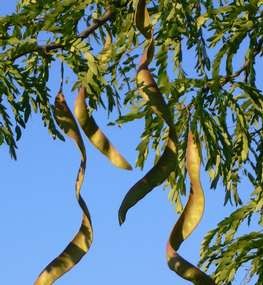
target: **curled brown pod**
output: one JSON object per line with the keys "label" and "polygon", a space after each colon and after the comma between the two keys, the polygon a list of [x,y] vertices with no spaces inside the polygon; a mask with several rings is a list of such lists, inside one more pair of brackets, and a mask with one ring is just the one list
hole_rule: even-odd
{"label": "curled brown pod", "polygon": [[109,140],[103,132],[101,131],[93,117],[89,114],[85,100],[87,95],[85,87],[80,87],[75,103],[74,113],[81,127],[88,138],[92,144],[112,162],[112,164],[120,168],[130,170],[132,169],[131,165],[127,161],[116,149]]}
{"label": "curled brown pod", "polygon": [[174,125],[170,110],[169,109],[151,73],[147,65],[141,65],[138,70],[137,75],[137,82],[139,89],[140,93],[145,100],[150,102],[151,109],[152,109],[154,113],[155,113],[165,121],[171,129],[174,129]]}
{"label": "curled brown pod", "polygon": [[143,99],[148,102],[153,113],[154,113],[166,122],[169,127],[169,135],[165,149],[163,153],[155,165],[136,183],[132,186],[125,196],[119,209],[118,215],[120,225],[124,222],[126,217],[127,211],[155,188],[163,183],[169,176],[171,172],[175,170],[175,164],[177,159],[176,150],[176,145],[177,139],[172,116],[163,96],[160,91],[148,67],[153,58],[154,52],[154,40],[152,34],[152,27],[148,11],[146,7],[146,1],[142,0],[138,0],[135,12],[135,22],[138,29],[145,37],[147,41],[140,62],[136,77],[138,88]]}
{"label": "curled brown pod", "polygon": [[83,212],[82,222],[80,228],[72,240],[64,250],[52,261],[48,264],[40,274],[34,284],[35,285],[51,285],[59,278],[77,264],[87,252],[92,244],[93,234],[92,224],[89,212],[87,206],[80,193],[84,178],[86,165],[86,152],[85,147],[76,122],[73,115],[67,105],[64,95],[60,91],[55,100],[55,118],[59,126],[64,132],[68,136],[76,143],[81,153],[81,161],[75,185],[76,198]]}
{"label": "curled brown pod", "polygon": [[152,38],[152,26],[149,13],[147,8],[146,7],[146,0],[139,0],[137,3],[137,5],[135,11],[135,22],[136,26],[141,33],[143,34],[146,39],[148,39]]}
{"label": "curled brown pod", "polygon": [[107,33],[104,44],[103,48],[100,53],[99,52],[98,58],[101,64],[103,64],[107,63],[111,56],[112,56],[112,52],[111,48],[112,44],[112,38],[110,33]]}
{"label": "curled brown pod", "polygon": [[126,217],[127,211],[144,197],[156,187],[160,185],[167,179],[170,174],[175,168],[176,150],[176,146],[175,139],[173,136],[173,132],[170,131],[169,135],[165,149],[163,153],[155,165],[147,172],[145,176],[132,186],[125,196],[119,209],[118,215],[120,224],[124,223]]}
{"label": "curled brown pod", "polygon": [[192,132],[189,132],[188,136],[186,156],[186,166],[190,181],[191,184],[189,197],[186,205],[181,215],[173,228],[168,241],[166,251],[168,264],[169,268],[185,279],[190,281],[196,285],[216,285],[212,278],[198,268],[187,261],[178,254],[177,251],[182,243],[194,230],[200,222],[204,211],[205,202],[204,195],[200,179],[200,169],[201,161],[197,144],[194,136]]}

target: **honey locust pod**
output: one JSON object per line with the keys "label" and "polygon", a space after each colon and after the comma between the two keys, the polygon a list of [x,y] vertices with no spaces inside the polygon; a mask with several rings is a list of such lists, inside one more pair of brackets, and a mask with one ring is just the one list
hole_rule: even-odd
{"label": "honey locust pod", "polygon": [[86,152],[83,140],[78,127],[76,120],[75,120],[73,115],[66,102],[64,95],[60,92],[56,95],[55,102],[55,119],[60,128],[62,129],[64,133],[72,139],[77,145],[81,153],[82,159],[84,161],[86,161]]}
{"label": "honey locust pod", "polygon": [[112,42],[112,38],[110,34],[111,33],[107,33],[103,48],[100,53],[98,57],[100,62],[101,63],[103,64],[107,62],[109,59],[112,53],[111,48]]}
{"label": "honey locust pod", "polygon": [[140,63],[139,70],[143,67],[148,67],[148,66],[152,60],[154,55],[154,39],[152,38],[149,40],[147,40],[146,45],[144,49],[143,53],[140,59]]}
{"label": "honey locust pod", "polygon": [[137,84],[139,88],[139,91],[141,95],[145,101],[149,101],[150,103],[151,108],[153,111],[155,113],[166,122],[171,129],[174,129],[173,119],[172,118],[171,113],[158,87],[152,75],[147,66],[140,66],[140,67],[137,74]]}
{"label": "honey locust pod", "polygon": [[149,13],[146,7],[146,0],[139,0],[135,9],[135,24],[139,31],[143,34],[146,39],[148,39],[152,38],[152,26],[150,18]]}
{"label": "honey locust pod", "polygon": [[85,87],[80,87],[75,103],[74,113],[81,127],[88,138],[93,145],[111,161],[113,165],[120,168],[130,170],[132,169],[131,165],[127,161],[116,149],[111,143],[104,133],[101,131],[93,117],[89,113],[85,100],[87,95]]}
{"label": "honey locust pod", "polygon": [[87,206],[80,193],[84,178],[86,165],[86,152],[85,147],[76,122],[69,108],[68,107],[63,94],[59,92],[55,100],[55,118],[59,126],[64,132],[68,136],[76,143],[81,153],[81,161],[75,184],[75,190],[77,199],[83,213],[82,221],[80,228],[72,240],[64,250],[52,261],[48,264],[40,274],[34,284],[35,285],[51,285],[59,278],[77,264],[88,251],[92,243],[93,235],[92,225],[90,215]]}
{"label": "honey locust pod", "polygon": [[119,209],[118,216],[120,224],[124,223],[126,216],[128,210],[132,207],[156,187],[160,185],[167,179],[171,172],[175,169],[176,157],[176,145],[172,130],[171,132],[170,130],[169,135],[165,149],[163,153],[155,165],[147,172],[145,176],[141,179],[129,190],[125,196]]}
{"label": "honey locust pod", "polygon": [[146,2],[144,1],[138,1],[135,13],[135,22],[137,27],[146,38],[147,42],[141,58],[136,78],[139,91],[143,99],[149,102],[152,111],[158,116],[166,122],[169,127],[169,134],[165,150],[155,165],[147,172],[145,176],[141,179],[128,191],[123,200],[118,213],[119,223],[122,224],[125,220],[127,212],[133,206],[156,187],[162,184],[169,176],[171,172],[175,170],[177,161],[176,146],[177,139],[171,113],[150,71],[148,67],[153,58],[154,52],[154,40],[152,36],[152,27],[147,9],[145,6]]}
{"label": "honey locust pod", "polygon": [[169,109],[151,73],[148,66],[152,60],[154,55],[154,40],[152,37],[148,40],[140,60],[140,64],[137,72],[136,79],[137,84],[140,93],[143,99],[150,102],[151,109],[168,124],[168,125],[172,130],[174,127],[173,120]]}
{"label": "honey locust pod", "polygon": [[168,264],[169,268],[180,276],[196,285],[215,285],[215,284],[211,277],[204,273],[197,267],[193,265],[180,256],[177,251],[184,240],[189,237],[194,230],[199,224],[203,214],[205,201],[200,179],[200,167],[201,161],[198,148],[193,133],[189,132],[187,141],[186,160],[186,167],[190,180],[190,184],[191,184],[189,197],[186,205],[181,215],[173,228],[168,241],[166,251]]}

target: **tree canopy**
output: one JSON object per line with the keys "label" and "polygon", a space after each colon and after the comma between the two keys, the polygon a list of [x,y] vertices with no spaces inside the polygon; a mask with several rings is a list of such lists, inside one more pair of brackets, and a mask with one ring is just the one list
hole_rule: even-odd
{"label": "tree canopy", "polygon": [[[129,209],[162,183],[170,189],[169,198],[181,215],[173,230],[168,243],[167,255],[169,268],[194,284],[231,284],[238,269],[246,263],[249,267],[249,274],[257,278],[256,284],[263,284],[263,215],[263,129],[262,122],[263,106],[262,85],[258,73],[262,69],[263,41],[263,1],[205,1],[129,0],[111,1],[69,0],[65,1],[49,0],[20,0],[15,13],[0,17],[0,143],[8,146],[12,158],[16,159],[17,142],[21,137],[32,112],[40,113],[43,123],[53,138],[63,139],[67,135],[75,141],[81,152],[81,162],[75,188],[79,204],[83,211],[83,216],[81,228],[66,249],[46,267],[35,284],[51,284],[79,261],[88,250],[92,240],[92,224],[87,207],[79,192],[85,172],[86,153],[80,129],[94,145],[101,152],[116,166],[131,171],[131,165],[115,148],[96,123],[91,114],[102,108],[109,115],[114,113],[117,119],[108,121],[110,125],[123,125],[132,121],[143,120],[145,125],[139,145],[135,146],[138,152],[136,167],[143,168],[150,152],[155,154],[155,163],[148,173],[128,191],[119,209],[119,222],[123,223]],[[224,203],[235,203],[237,208],[230,216],[225,218],[204,237],[201,249],[200,269],[192,265],[177,254],[179,247],[198,224],[203,212],[203,194],[199,175],[201,162],[211,181],[210,188],[215,189],[221,182],[225,189]],[[67,94],[63,94],[65,66],[69,67],[76,78],[71,90],[79,90],[73,113],[67,103]],[[49,74],[53,67],[52,62],[61,63],[61,72],[58,76],[61,83],[55,100],[48,87]],[[243,204],[239,192],[239,185],[246,178],[251,186],[250,200]],[[250,223],[252,219],[258,222],[258,230],[241,235],[238,230],[243,223]],[[188,175],[191,183],[189,198],[184,210],[180,198],[188,192],[186,181]],[[188,56],[192,58],[192,66],[186,65],[185,60]],[[214,269],[210,277],[205,272],[210,268]]]}

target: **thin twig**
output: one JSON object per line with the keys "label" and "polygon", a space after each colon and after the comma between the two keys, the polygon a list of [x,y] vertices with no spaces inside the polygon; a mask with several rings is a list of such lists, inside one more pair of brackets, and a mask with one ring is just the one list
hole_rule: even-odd
{"label": "thin twig", "polygon": [[95,22],[89,27],[87,29],[80,33],[78,37],[82,39],[86,38],[91,34],[99,27],[106,23],[108,20],[112,18],[114,14],[112,10],[111,9],[107,9],[109,10],[106,10],[105,14],[99,18],[93,21]]}
{"label": "thin twig", "polygon": [[[80,33],[77,37],[81,39],[85,39],[86,38],[90,35],[95,32],[95,30],[104,24],[114,16],[113,10],[109,9],[105,11],[107,12],[103,15],[99,18],[95,20],[94,21],[89,27]],[[32,52],[38,52],[46,54],[51,51],[58,49],[63,48],[66,46],[64,44],[60,43],[51,42],[51,43],[45,45],[39,46],[38,44],[35,48],[25,51],[24,51],[18,54],[13,58],[12,59],[13,61],[20,57]]]}
{"label": "thin twig", "polygon": [[[244,64],[239,70],[232,74],[228,76],[220,77],[220,78],[222,85],[224,85],[231,81],[237,77],[249,67],[250,62],[247,59]],[[261,38],[261,39],[257,45],[258,46],[256,50],[254,52],[254,57],[255,57],[260,53],[262,52],[263,38]]]}

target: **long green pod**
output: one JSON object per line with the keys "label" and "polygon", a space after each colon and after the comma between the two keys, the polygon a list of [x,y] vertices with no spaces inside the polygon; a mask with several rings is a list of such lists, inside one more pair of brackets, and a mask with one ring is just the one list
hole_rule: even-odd
{"label": "long green pod", "polygon": [[130,170],[132,169],[131,165],[127,161],[116,149],[105,135],[100,129],[92,116],[89,114],[85,100],[86,96],[86,90],[83,86],[79,90],[75,103],[74,113],[81,127],[88,138],[92,144],[112,162],[112,164],[120,168]]}
{"label": "long green pod", "polygon": [[167,245],[167,259],[169,268],[175,272],[180,276],[196,285],[215,285],[215,284],[211,277],[204,273],[198,268],[187,261],[180,256],[177,251],[184,240],[192,233],[199,223],[202,217],[204,210],[205,201],[200,179],[200,168],[201,162],[198,148],[193,135],[190,131],[188,137],[186,156],[186,166],[189,176],[191,185],[189,197],[186,205],[181,215],[175,225],[170,235]]}
{"label": "long green pod", "polygon": [[81,153],[81,161],[75,184],[76,197],[83,212],[82,222],[79,230],[67,247],[53,261],[48,264],[40,274],[34,284],[35,285],[51,285],[59,278],[77,264],[80,260],[87,252],[92,244],[93,232],[91,220],[89,212],[85,202],[80,194],[81,187],[83,183],[86,165],[86,154],[85,147],[76,122],[70,110],[67,105],[63,94],[59,91],[55,101],[55,118],[58,124],[65,134],[75,141]]}
{"label": "long green pod", "polygon": [[175,139],[172,132],[170,130],[169,135],[165,149],[163,153],[155,165],[147,172],[145,176],[141,179],[133,186],[130,189],[125,196],[119,209],[118,216],[120,224],[124,223],[126,216],[128,210],[132,207],[156,187],[163,183],[167,179],[171,172],[175,169],[176,149],[176,144]]}

